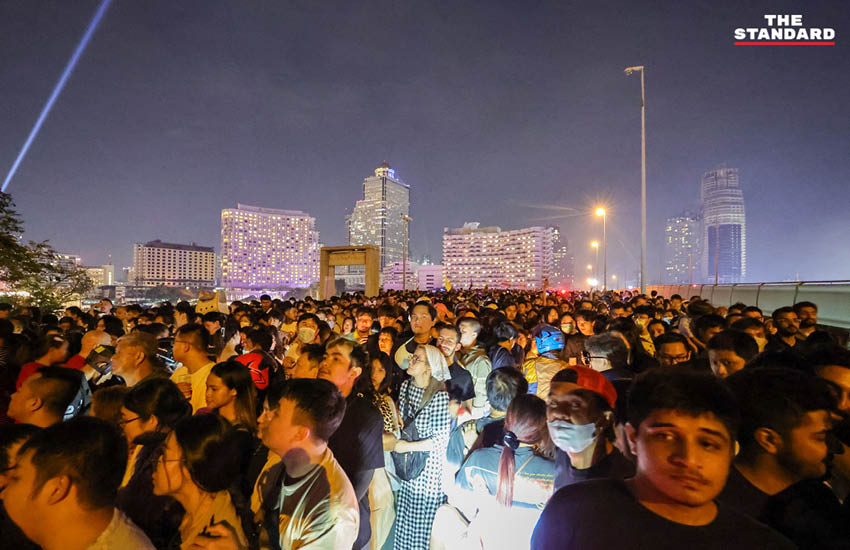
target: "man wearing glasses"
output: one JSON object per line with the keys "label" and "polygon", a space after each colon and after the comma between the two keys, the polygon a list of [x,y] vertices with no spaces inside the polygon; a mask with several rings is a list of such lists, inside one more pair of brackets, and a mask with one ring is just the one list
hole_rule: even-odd
{"label": "man wearing glasses", "polygon": [[678,333],[667,333],[658,337],[655,341],[656,353],[656,357],[661,367],[672,367],[689,361],[691,357],[691,349],[687,340],[684,336]]}

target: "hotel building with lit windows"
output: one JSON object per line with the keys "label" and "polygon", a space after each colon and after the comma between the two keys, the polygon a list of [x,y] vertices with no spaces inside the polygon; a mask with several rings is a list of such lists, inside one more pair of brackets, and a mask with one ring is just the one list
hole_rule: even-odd
{"label": "hotel building with lit windows", "polygon": [[546,280],[550,280],[553,268],[553,245],[555,238],[555,229],[551,227],[534,227],[503,232],[499,227],[479,227],[479,223],[467,223],[461,228],[445,228],[443,236],[443,269],[446,280],[456,289],[479,288],[524,289],[542,289]]}
{"label": "hotel building with lit windows", "polygon": [[[135,243],[133,247],[133,267],[134,279],[132,283],[139,286],[158,286],[204,288],[211,288],[215,285],[216,267],[216,256],[213,248],[191,244],[176,244],[156,240],[145,243]],[[114,272],[109,276],[110,282],[101,284],[113,284]]]}
{"label": "hotel building with lit windows", "polygon": [[221,210],[221,276],[220,285],[228,291],[228,297],[245,296],[263,291],[274,293],[292,289],[308,287],[319,280],[320,254],[319,233],[315,227],[315,218],[301,211],[282,210],[238,204],[237,208]]}

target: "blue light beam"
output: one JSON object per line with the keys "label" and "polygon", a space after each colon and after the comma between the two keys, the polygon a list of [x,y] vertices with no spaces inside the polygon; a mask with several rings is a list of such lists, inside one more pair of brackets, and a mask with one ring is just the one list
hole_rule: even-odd
{"label": "blue light beam", "polygon": [[79,59],[86,48],[93,34],[108,8],[113,0],[103,0],[86,29],[84,34],[68,62],[60,78],[43,108],[26,141],[21,149],[2,186],[0,193],[5,191],[35,138],[40,130],[42,125],[74,69]]}

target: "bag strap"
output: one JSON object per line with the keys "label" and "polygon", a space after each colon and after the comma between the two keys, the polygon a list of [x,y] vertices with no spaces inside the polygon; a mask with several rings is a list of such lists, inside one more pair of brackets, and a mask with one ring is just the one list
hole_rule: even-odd
{"label": "bag strap", "polygon": [[[406,418],[403,423],[405,428],[412,423],[429,403],[439,390],[440,388],[440,382],[432,377],[424,391],[419,404],[413,415]],[[409,410],[410,402],[410,386],[412,383],[412,379],[408,381],[407,393],[407,405],[404,409]]]}

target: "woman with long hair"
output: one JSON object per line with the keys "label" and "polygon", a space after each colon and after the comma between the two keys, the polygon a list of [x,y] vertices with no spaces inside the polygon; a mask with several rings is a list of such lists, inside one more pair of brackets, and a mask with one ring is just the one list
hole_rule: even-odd
{"label": "woman with long hair", "polygon": [[133,386],[125,396],[120,419],[118,423],[123,430],[132,449],[125,477],[118,495],[116,506],[144,531],[158,549],[174,538],[180,521],[181,513],[180,507],[171,497],[154,496],[152,477],[156,467],[157,453],[163,441],[179,422],[192,414],[192,407],[174,383],[164,378],[154,378]]}
{"label": "woman with long hair", "polygon": [[[482,548],[486,550],[521,548],[529,547],[533,529],[545,504],[553,493],[555,468],[554,448],[548,432],[545,401],[533,394],[519,394],[511,403],[506,412],[504,444],[472,451],[456,476],[457,500],[450,503],[457,508],[444,507],[439,511],[435,524],[444,535],[432,548]],[[471,520],[467,526],[464,517]]]}
{"label": "woman with long hair", "polygon": [[398,398],[402,418],[416,426],[419,438],[416,442],[385,436],[385,447],[401,454],[412,452],[427,452],[424,469],[415,477],[401,482],[399,493],[394,544],[394,550],[420,550],[428,548],[434,516],[437,510],[445,501],[444,478],[446,470],[446,452],[452,420],[449,410],[449,397],[443,382],[450,377],[445,358],[438,348],[428,345],[419,345],[410,357],[407,371],[411,378],[402,383]]}
{"label": "woman with long hair", "polygon": [[234,360],[230,360],[213,366],[207,378],[206,385],[206,399],[207,407],[228,420],[232,425],[242,427],[254,433],[257,427],[256,416],[256,389],[249,370],[245,365]]}
{"label": "woman with long hair", "polygon": [[370,519],[372,534],[370,546],[373,550],[382,548],[390,532],[395,516],[393,489],[398,487],[398,480],[395,478],[392,459],[386,445],[387,440],[393,444],[402,426],[394,401],[390,395],[390,386],[393,361],[387,353],[379,352],[377,356],[371,359],[371,378],[374,389],[373,403],[382,416],[384,424],[384,460],[385,466],[375,470],[369,489]]}
{"label": "woman with long hair", "polygon": [[[241,547],[248,546],[240,513],[242,502],[239,494],[232,494],[229,489],[239,474],[241,450],[231,425],[221,416],[213,414],[199,414],[180,421],[166,438],[156,457],[156,467],[153,477],[153,491],[155,495],[172,497],[181,504],[185,512],[179,526],[178,534],[164,546],[168,549],[188,550],[199,535],[203,534],[210,525],[225,522],[232,528]],[[238,504],[234,504],[234,496]]]}

